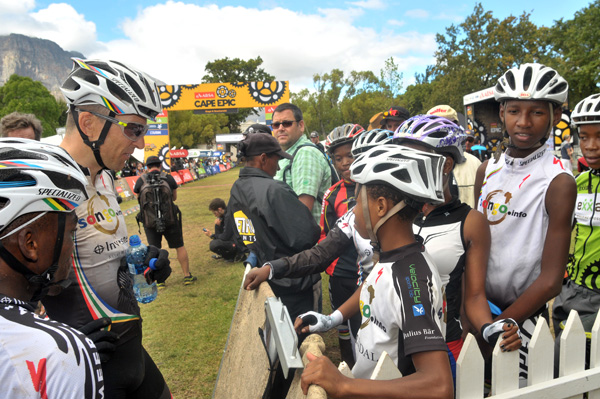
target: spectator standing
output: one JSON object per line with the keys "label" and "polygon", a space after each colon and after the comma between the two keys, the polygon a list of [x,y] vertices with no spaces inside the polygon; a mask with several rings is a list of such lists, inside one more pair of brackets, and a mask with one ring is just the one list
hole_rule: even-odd
{"label": "spectator standing", "polygon": [[3,117],[0,121],[0,137],[17,137],[30,139],[40,141],[43,130],[41,123],[33,114],[26,114],[17,112],[13,112]]}
{"label": "spectator standing", "polygon": [[310,133],[310,141],[314,144],[323,152],[325,151],[323,144],[319,142],[319,136],[318,132],[314,131]]}
{"label": "spectator standing", "polygon": [[541,64],[526,64],[508,70],[499,80],[494,93],[496,101],[500,102],[499,115],[506,130],[505,136],[506,152],[495,156],[482,164],[478,171],[476,184],[477,208],[489,221],[492,240],[486,280],[487,298],[502,311],[498,318],[515,319],[524,333],[520,357],[520,376],[526,379],[528,344],[538,318],[543,313],[547,319],[547,302],[560,293],[569,249],[572,218],[576,195],[576,186],[570,169],[566,169],[547,147],[546,142],[554,127],[561,119],[562,105],[567,99],[568,83],[554,70]]}
{"label": "spectator standing", "polygon": [[[56,297],[47,297],[42,301],[50,317],[77,328],[105,315],[116,321],[110,330],[120,335],[111,358],[102,364],[106,397],[142,397],[150,399],[170,399],[171,393],[161,373],[142,345],[142,337],[140,312],[128,273],[125,255],[128,245],[128,235],[125,219],[117,201],[111,176],[108,170],[121,169],[136,148],[144,149],[144,136],[148,128],[147,119],[154,120],[162,110],[158,90],[152,78],[142,72],[117,62],[73,58],[74,66],[61,88],[69,108],[65,137],[61,145],[84,170],[88,180],[86,188],[89,199],[75,210],[78,218],[72,267],[69,276],[72,284]],[[170,274],[168,252],[149,245],[149,255],[145,262],[158,255],[156,270],[149,273],[148,278],[163,283]]]}
{"label": "spectator standing", "polygon": [[382,116],[383,116],[380,123],[382,128],[393,132],[406,120],[410,118],[410,115],[407,109],[399,106],[393,106],[387,111],[383,112]]}
{"label": "spectator standing", "polygon": [[571,138],[570,135],[566,135],[563,137],[563,141],[560,148],[561,154],[561,158],[563,165],[567,167],[571,170],[573,170],[573,166],[574,164],[573,159],[574,151],[570,141]]}
{"label": "spectator standing", "polygon": [[225,202],[219,198],[214,198],[209,205],[209,209],[215,217],[214,233],[211,233],[209,229],[204,229],[204,234],[212,239],[209,247],[211,251],[215,253],[211,258],[218,259],[223,259],[230,262],[242,261],[245,256],[243,250],[238,251],[238,247],[234,240],[234,233],[233,220],[227,214],[227,208]]}
{"label": "spectator standing", "polygon": [[[311,247],[318,241],[319,229],[307,207],[299,201],[298,197],[288,185],[273,179],[278,169],[278,162],[283,158],[290,159],[290,155],[282,150],[276,139],[272,135],[260,134],[249,134],[238,146],[240,155],[245,159],[246,165],[240,172],[239,178],[232,187],[227,211],[235,221],[236,230],[239,238],[257,258],[259,265],[282,256],[289,256]],[[293,321],[303,311],[314,308],[313,286],[320,281],[320,274],[314,274],[303,277],[273,279],[268,282],[275,295],[281,299]],[[275,378],[274,397],[285,397],[294,374],[291,374],[284,384],[281,368],[279,368]]]}
{"label": "spectator standing", "polygon": [[321,211],[321,202],[325,192],[331,185],[331,172],[329,163],[322,152],[313,144],[309,141],[303,133],[305,129],[302,112],[297,106],[289,103],[285,103],[278,106],[273,113],[273,134],[282,148],[290,157],[282,158],[279,164],[279,168],[274,179],[287,183],[298,196],[299,200],[311,210],[315,223],[319,222]]}
{"label": "spectator standing", "polygon": [[[171,202],[170,206],[174,209],[176,219],[175,223],[170,224],[166,224],[166,228],[162,231],[154,227],[144,226],[144,230],[149,244],[161,249],[163,236],[167,241],[169,248],[174,248],[184,276],[184,285],[190,285],[198,279],[190,273],[189,266],[189,258],[184,243],[182,228],[182,214],[178,207],[173,203],[177,198],[177,190],[178,186],[173,177],[167,173],[161,172],[161,160],[156,156],[151,156],[145,161],[149,171],[140,177],[136,182],[133,190],[135,194],[140,194],[151,178],[163,180],[168,184],[171,192],[171,198],[166,198],[166,200]],[[158,288],[165,287],[165,281],[157,284]],[[145,210],[140,209],[140,214]]]}

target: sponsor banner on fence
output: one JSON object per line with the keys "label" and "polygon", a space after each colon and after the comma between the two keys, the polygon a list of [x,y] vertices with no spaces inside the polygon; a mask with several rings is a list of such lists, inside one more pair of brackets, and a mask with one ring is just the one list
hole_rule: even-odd
{"label": "sponsor banner on fence", "polygon": [[176,172],[171,172],[171,174],[175,180],[178,185],[182,185],[183,183],[183,179],[182,181],[180,174]]}
{"label": "sponsor banner on fence", "polygon": [[193,181],[193,178],[189,170],[188,169],[184,169],[178,171],[183,181],[183,183],[187,183]]}

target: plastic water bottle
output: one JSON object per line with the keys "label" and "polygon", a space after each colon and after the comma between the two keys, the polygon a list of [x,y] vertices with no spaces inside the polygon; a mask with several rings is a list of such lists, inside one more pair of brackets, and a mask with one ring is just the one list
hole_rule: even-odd
{"label": "plastic water bottle", "polygon": [[[147,246],[141,242],[139,235],[132,235],[129,240],[129,247],[126,254],[126,258],[130,274],[133,281],[133,288],[135,296],[138,302],[143,303],[151,303],[157,296],[157,287],[155,281],[151,284],[147,283],[144,275],[144,271],[146,267],[144,263],[147,253]],[[150,267],[154,270],[155,259],[150,260]]]}

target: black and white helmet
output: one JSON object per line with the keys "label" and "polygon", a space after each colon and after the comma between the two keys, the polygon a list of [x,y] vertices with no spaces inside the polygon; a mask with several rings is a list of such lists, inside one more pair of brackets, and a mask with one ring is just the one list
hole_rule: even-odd
{"label": "black and white helmet", "polygon": [[426,152],[392,144],[384,144],[369,150],[356,157],[351,167],[352,180],[360,184],[383,184],[391,187],[399,191],[415,202],[422,203],[440,204],[444,202],[443,185],[442,179],[445,156]]}
{"label": "black and white helmet", "polygon": [[393,132],[383,129],[372,129],[372,130],[364,132],[357,137],[353,142],[351,152],[354,157],[370,149],[380,145],[390,143],[393,135]]}
{"label": "black and white helmet", "polygon": [[537,100],[548,101],[556,104],[561,105],[567,101],[568,89],[568,82],[553,69],[542,64],[532,63],[528,63],[517,67],[509,69],[499,80],[494,90],[494,94],[496,101],[501,102],[508,100]]}
{"label": "black and white helmet", "polygon": [[76,163],[66,151],[60,147],[42,143],[38,141],[18,138],[0,138],[0,197],[5,205],[0,208],[0,232],[13,221],[24,214],[39,212],[70,212],[87,199],[86,187],[87,179]]}
{"label": "black and white helmet", "polygon": [[116,61],[84,60],[77,58],[71,58],[74,62],[73,69],[60,88],[68,104],[76,107],[84,105],[96,104],[104,106],[115,114],[134,114],[150,120],[155,120],[156,116],[162,111],[162,107],[157,86],[154,79],[142,72]]}
{"label": "black and white helmet", "polygon": [[571,115],[571,118],[574,124],[578,125],[589,124],[600,124],[600,94],[594,94],[589,96],[578,103],[575,107]]}

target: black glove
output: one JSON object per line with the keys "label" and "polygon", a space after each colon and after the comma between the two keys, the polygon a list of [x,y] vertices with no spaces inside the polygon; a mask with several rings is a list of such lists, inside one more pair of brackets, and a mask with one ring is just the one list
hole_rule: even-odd
{"label": "black glove", "polygon": [[[154,281],[158,283],[164,283],[170,275],[172,270],[171,270],[168,251],[151,245],[149,245],[147,255],[145,261],[145,265],[148,266],[144,272],[144,275],[149,285]],[[151,266],[151,260],[154,260]]]}
{"label": "black glove", "polygon": [[106,362],[110,359],[111,355],[116,349],[116,345],[115,342],[119,339],[118,334],[111,331],[104,330],[103,328],[110,326],[112,322],[110,318],[106,317],[94,320],[79,328],[80,332],[86,335],[89,339],[93,341],[95,345],[102,363]]}
{"label": "black glove", "polygon": [[[505,323],[510,327],[515,324],[518,328],[518,325],[515,320],[511,318],[505,319],[500,319],[491,324],[489,323],[484,324],[481,328],[481,334],[485,341],[489,343],[494,348],[500,336],[504,331],[503,327]],[[521,335],[519,329],[517,332],[520,339]]]}

